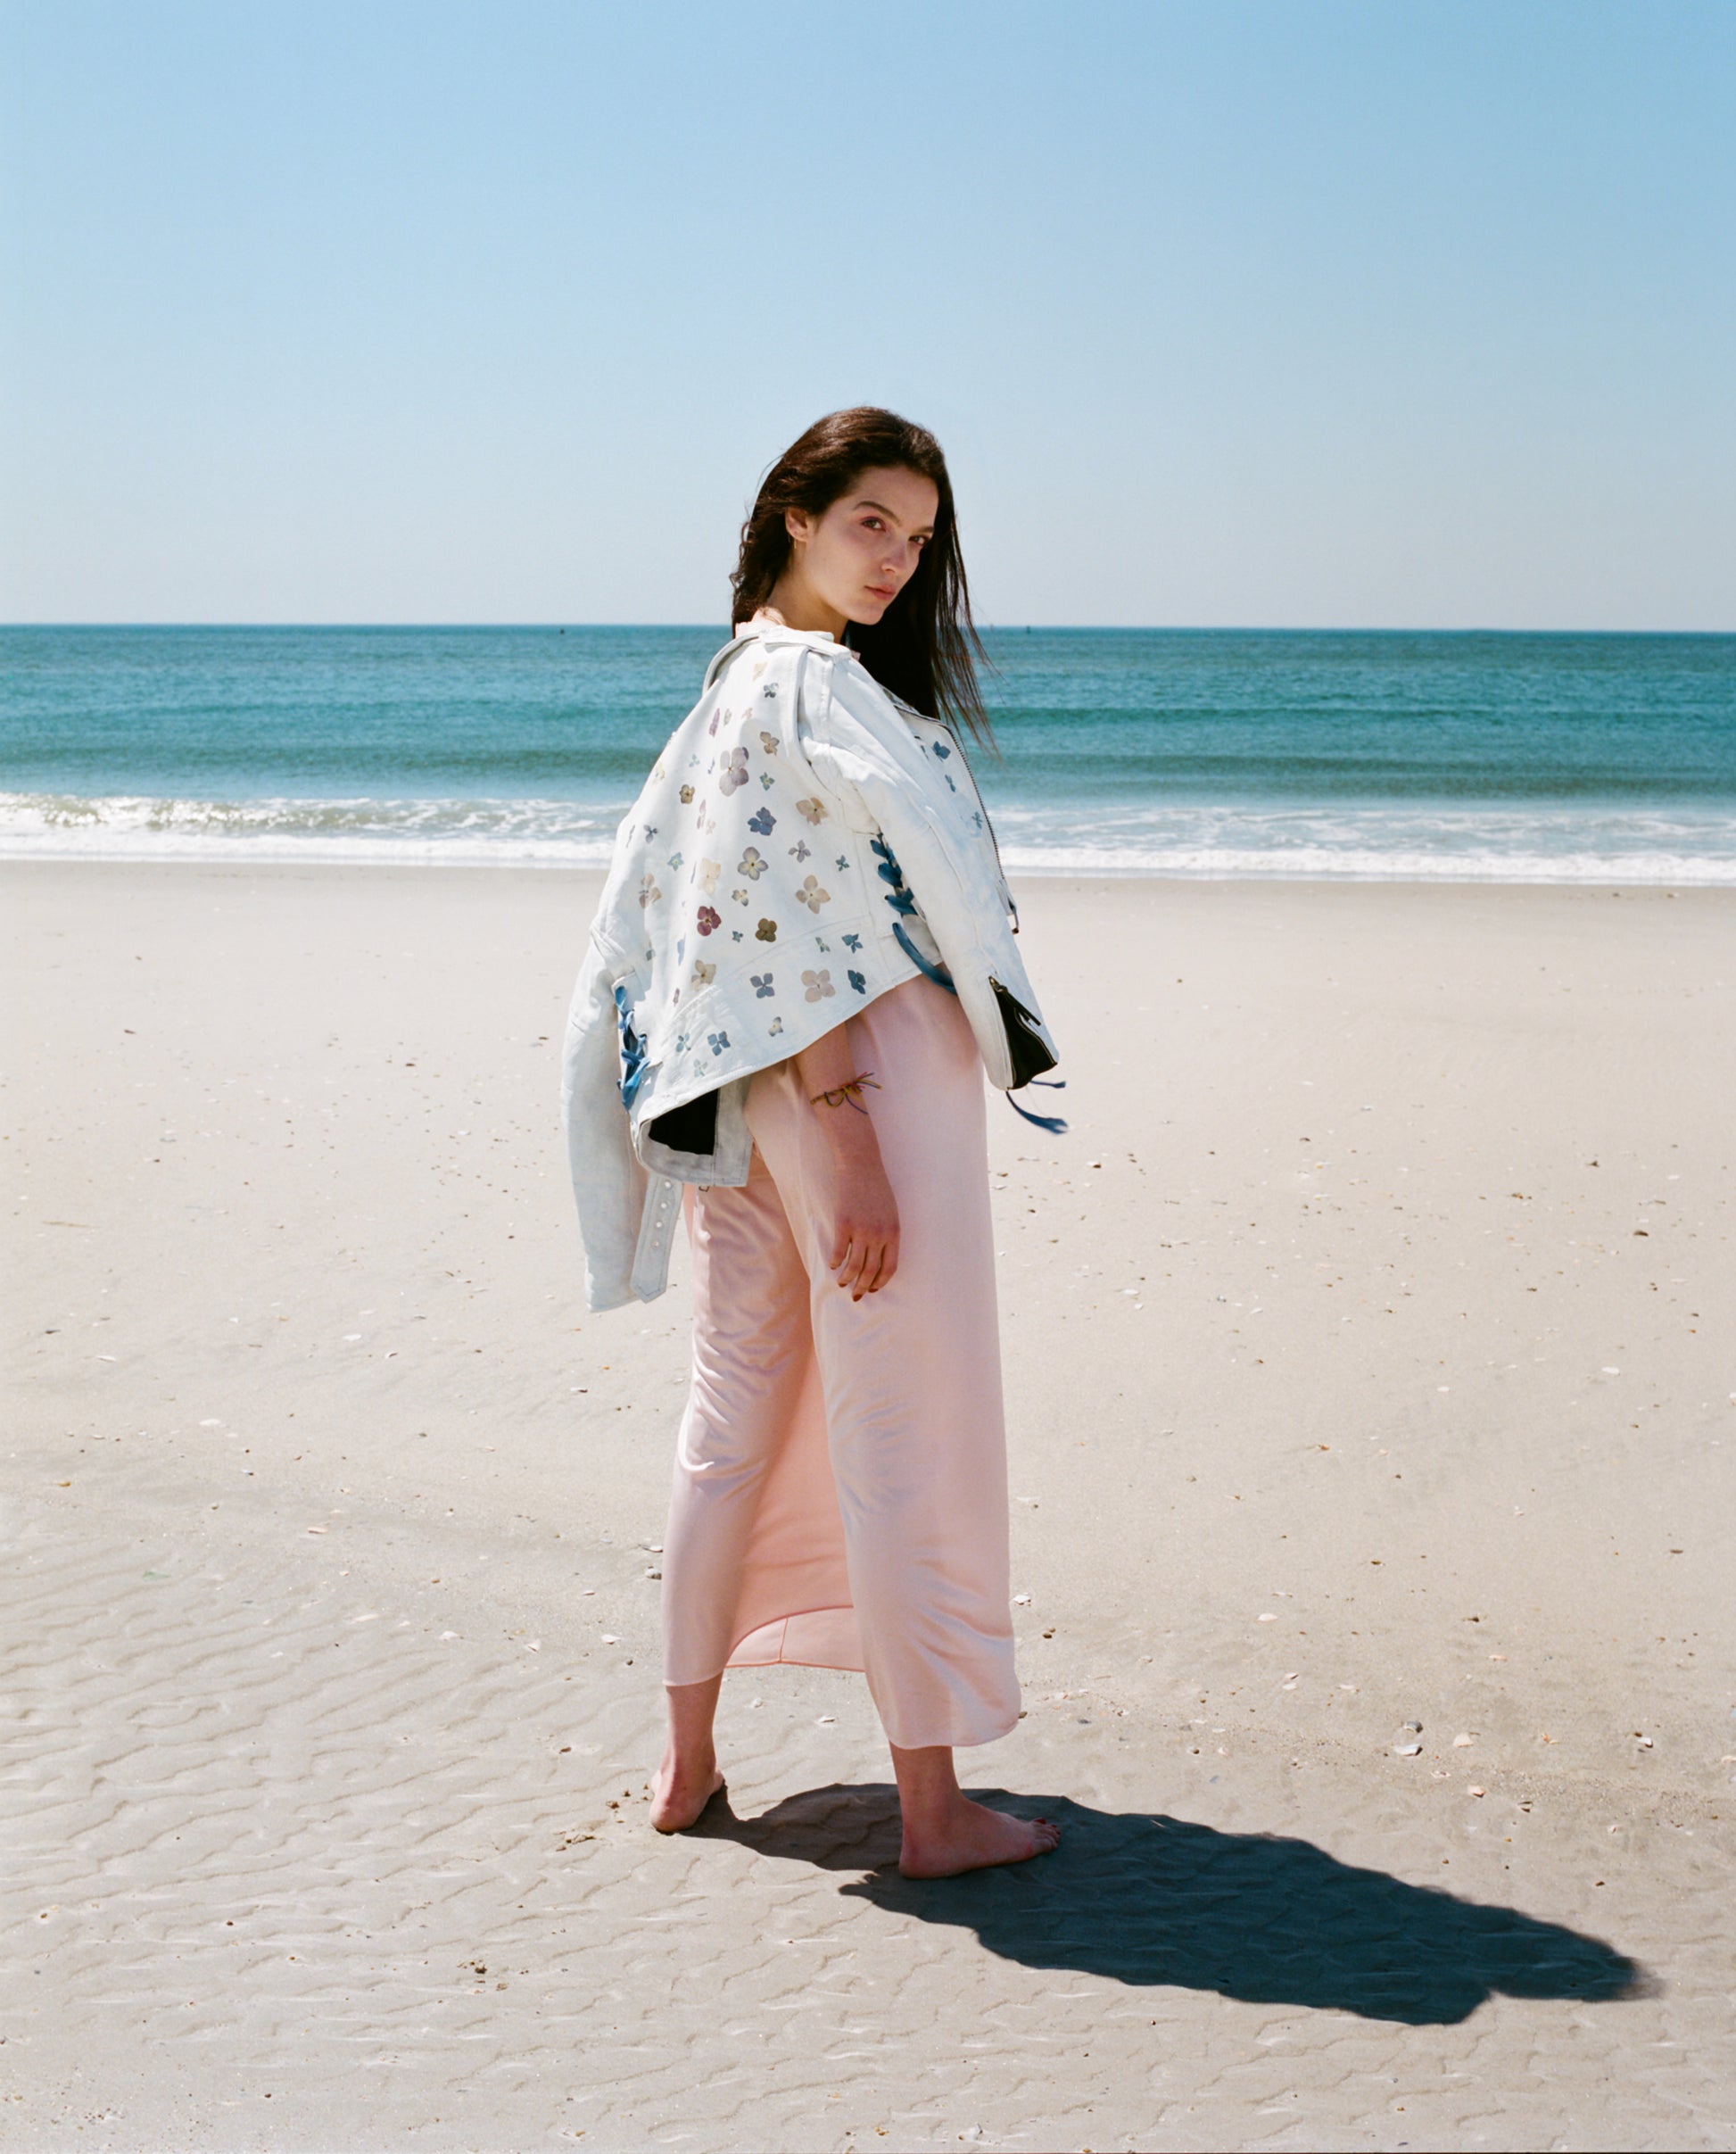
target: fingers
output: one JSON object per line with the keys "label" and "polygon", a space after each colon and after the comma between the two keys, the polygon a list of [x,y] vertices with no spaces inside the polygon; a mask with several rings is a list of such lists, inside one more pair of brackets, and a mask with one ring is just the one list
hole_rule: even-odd
{"label": "fingers", "polygon": [[897,1267],[897,1236],[851,1235],[847,1238],[844,1255],[831,1264],[839,1287],[850,1290],[854,1300],[860,1300],[864,1294],[876,1292],[890,1281]]}
{"label": "fingers", "polygon": [[896,1272],[897,1262],[897,1242],[895,1235],[877,1245],[872,1267],[865,1267],[863,1291],[877,1292],[889,1282]]}

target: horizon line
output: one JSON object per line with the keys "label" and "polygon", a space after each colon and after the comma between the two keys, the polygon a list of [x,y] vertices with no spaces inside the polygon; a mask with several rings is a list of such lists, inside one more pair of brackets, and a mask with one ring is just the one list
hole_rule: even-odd
{"label": "horizon line", "polygon": [[[1145,634],[1589,636],[1726,637],[1736,635],[1736,625],[1722,628],[1638,627],[1403,624],[1373,625],[1164,623],[1161,624],[1014,621],[975,624],[979,634]],[[144,632],[227,631],[396,632],[422,630],[470,633],[519,630],[557,634],[593,631],[723,634],[719,624],[705,622],[599,620],[0,620],[0,633],[88,630]]]}

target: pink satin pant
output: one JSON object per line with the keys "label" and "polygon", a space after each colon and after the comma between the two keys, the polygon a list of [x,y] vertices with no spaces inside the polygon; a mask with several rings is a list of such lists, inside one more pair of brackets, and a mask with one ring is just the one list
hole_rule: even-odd
{"label": "pink satin pant", "polygon": [[901,1215],[900,1266],[891,1284],[856,1303],[830,1277],[831,1167],[818,1115],[805,1096],[792,1061],[755,1078],[747,1107],[756,1150],[747,1186],[689,1191],[688,1220],[694,1264],[692,1380],[680,1436],[664,1562],[665,1680],[674,1686],[707,1679],[726,1667],[787,1661],[863,1669],[889,1739],[901,1748],[984,1744],[1009,1731],[1019,1712],[1009,1603],[1006,1471],[981,1071],[972,1034],[954,998],[922,978],[888,992],[849,1022],[855,1065],[880,1086],[864,1095]]}

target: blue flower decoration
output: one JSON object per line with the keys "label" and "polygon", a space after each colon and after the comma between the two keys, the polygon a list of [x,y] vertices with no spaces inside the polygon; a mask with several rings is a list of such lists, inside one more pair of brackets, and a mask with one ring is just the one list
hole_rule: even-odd
{"label": "blue flower decoration", "polygon": [[708,1037],[708,1043],[713,1055],[721,1055],[730,1045],[729,1037],[726,1031],[712,1032]]}
{"label": "blue flower decoration", "polygon": [[776,819],[767,806],[763,808],[748,819],[748,826],[760,835],[769,835],[773,828]]}
{"label": "blue flower decoration", "polygon": [[851,968],[847,973],[847,978],[852,988],[858,993],[865,993],[865,975],[859,971]]}
{"label": "blue flower decoration", "polygon": [[768,971],[765,974],[749,976],[756,995],[760,998],[772,997],[774,993],[773,973]]}
{"label": "blue flower decoration", "polygon": [[852,932],[846,932],[842,939],[847,948],[854,952],[861,952],[861,939],[859,935]]}

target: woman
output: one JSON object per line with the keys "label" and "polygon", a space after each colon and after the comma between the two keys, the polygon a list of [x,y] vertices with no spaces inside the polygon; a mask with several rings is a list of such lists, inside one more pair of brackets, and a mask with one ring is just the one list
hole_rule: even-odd
{"label": "woman", "polygon": [[925,1877],[1028,1859],[1055,1845],[1054,1828],[971,1803],[958,1787],[952,1751],[1006,1734],[1019,1715],[1010,1619],[1004,1454],[981,1080],[1022,1086],[1055,1059],[1012,939],[1017,920],[952,721],[986,733],[971,663],[975,642],[946,464],[933,436],[886,411],[839,411],[810,428],[771,469],[744,527],[732,592],[737,628],[622,828],[566,1033],[565,1106],[593,1309],[662,1291],[677,1208],[684,1208],[694,1259],[693,1368],[665,1540],[663,1603],[669,1741],[654,1788],[652,1823],[665,1832],[691,1826],[720,1786],[712,1725],[724,1667],[788,1661],[863,1669],[890,1744],[903,1818],[902,1870]]}

